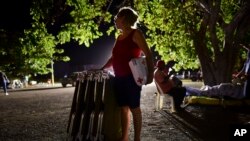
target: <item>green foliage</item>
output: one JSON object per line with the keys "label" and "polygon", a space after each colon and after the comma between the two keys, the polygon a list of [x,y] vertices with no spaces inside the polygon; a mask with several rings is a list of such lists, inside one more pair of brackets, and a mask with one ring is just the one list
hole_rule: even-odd
{"label": "green foliage", "polygon": [[[50,64],[52,60],[58,60],[69,61],[70,59],[66,56],[60,56],[64,51],[55,47],[59,44],[64,44],[71,41],[71,39],[78,41],[79,45],[83,44],[88,47],[93,43],[93,40],[98,38],[103,35],[99,28],[99,27],[102,22],[109,23],[111,20],[111,14],[104,10],[106,6],[106,0],[101,0],[90,3],[88,0],[67,0],[65,3],[61,0],[57,1],[43,0],[38,1],[33,1],[30,11],[33,20],[31,29],[24,29],[24,36],[20,38],[21,44],[21,52],[23,55],[22,59],[23,61],[23,70],[28,70],[25,72],[35,72],[39,74],[46,74],[52,71],[50,69]],[[64,14],[70,12],[70,16],[73,20],[65,23],[61,23],[60,30],[51,34],[48,29],[53,28],[53,25],[57,23],[60,18]],[[111,33],[112,28],[108,29]]]}
{"label": "green foliage", "polygon": [[[147,29],[147,40],[150,46],[155,48],[161,56],[162,59],[166,61],[173,59],[181,63],[176,66],[179,68],[196,68],[200,67],[200,60],[198,60],[198,53],[195,47],[194,42],[201,42],[206,48],[207,53],[211,60],[215,61],[216,54],[219,54],[224,51],[225,47],[225,38],[226,34],[225,27],[234,20],[236,12],[239,12],[240,6],[240,1],[236,0],[221,0],[221,3],[219,3],[219,9],[217,14],[216,12],[215,5],[217,6],[219,1],[211,1],[187,0],[182,2],[178,0],[137,0],[135,3],[135,7],[139,12],[140,20]],[[210,25],[208,25],[204,31],[201,30],[203,20],[208,20]],[[200,32],[204,32],[205,38],[203,39],[198,39],[201,37],[197,36]]]}
{"label": "green foliage", "polygon": [[[188,27],[193,27],[197,19],[193,12],[194,10],[191,2],[187,3],[188,4],[182,5],[179,1],[159,0],[144,0],[144,2],[136,2],[136,7],[140,14],[140,20],[147,28],[147,41],[151,47],[155,47],[162,59],[166,61],[173,59],[179,62],[176,68],[197,68],[199,64],[193,47],[192,40]],[[189,19],[192,18],[193,20]]]}
{"label": "green foliage", "polygon": [[221,9],[223,15],[223,19],[225,22],[225,23],[229,24],[233,19],[234,17],[232,16],[236,14],[236,12],[240,9],[239,2],[241,1],[237,0],[222,0]]}
{"label": "green foliage", "polygon": [[55,5],[59,5],[58,9],[62,9],[62,5],[61,1],[58,1],[58,3],[53,3],[54,1],[47,0],[44,0],[40,1],[33,1],[33,4],[30,9],[30,13],[32,17],[33,21],[31,24],[31,28],[27,29],[24,30],[24,36],[20,38],[21,46],[21,52],[23,56],[22,58],[23,60],[23,65],[22,69],[27,73],[31,73],[46,74],[50,72],[51,72],[51,67],[50,69],[51,61],[57,60],[70,61],[69,57],[65,56],[60,56],[64,51],[61,49],[56,48],[58,41],[55,36],[51,33],[48,32],[49,25],[53,25],[56,21],[55,21],[57,14],[61,12],[59,11],[60,12],[53,10],[55,9]]}
{"label": "green foliage", "polygon": [[93,42],[93,40],[98,38],[104,34],[99,29],[101,22],[107,22],[107,23],[111,21],[111,14],[107,12],[109,11],[102,10],[105,8],[106,4],[106,0],[102,0],[96,1],[92,4],[87,0],[77,0],[73,1],[71,0],[67,0],[67,4],[75,10],[72,10],[70,14],[72,17],[74,21],[70,23],[68,23],[62,26],[62,31],[58,34],[57,38],[58,37],[60,43],[63,44],[70,41],[72,39],[78,41],[80,45],[83,44],[87,47],[89,47]]}
{"label": "green foliage", "polygon": [[[55,37],[47,32],[46,27],[45,29],[45,24],[41,23],[33,23],[32,28],[24,31],[25,36],[22,38],[20,38],[21,43],[22,53],[24,56],[24,65],[30,72],[34,71],[40,74],[46,74],[51,71],[47,67],[51,62],[53,58],[53,54],[57,52],[57,49],[55,48],[56,44]],[[61,50],[58,51],[62,52]]]}

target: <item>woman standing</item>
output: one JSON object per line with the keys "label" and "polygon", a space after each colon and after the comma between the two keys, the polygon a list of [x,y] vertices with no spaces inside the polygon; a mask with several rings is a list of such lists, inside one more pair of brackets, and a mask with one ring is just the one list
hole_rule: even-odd
{"label": "woman standing", "polygon": [[116,40],[115,44],[112,51],[112,55],[105,65],[101,68],[103,69],[108,67],[113,66],[114,71],[115,75],[115,83],[114,85],[115,89],[115,93],[117,100],[118,104],[121,108],[121,114],[122,134],[121,141],[128,141],[129,136],[128,136],[130,121],[130,110],[133,118],[135,136],[134,137],[134,141],[140,141],[140,137],[142,124],[142,116],[140,106],[140,96],[141,86],[138,86],[135,82],[131,71],[129,65],[129,61],[133,58],[141,57],[140,56],[142,52],[145,55],[148,68],[147,84],[151,83],[153,79],[153,65],[152,54],[149,48],[141,31],[135,28],[138,20],[138,16],[136,12],[132,8],[128,7],[124,7],[119,10],[118,14],[114,18],[115,25],[118,30],[120,30],[120,34]]}

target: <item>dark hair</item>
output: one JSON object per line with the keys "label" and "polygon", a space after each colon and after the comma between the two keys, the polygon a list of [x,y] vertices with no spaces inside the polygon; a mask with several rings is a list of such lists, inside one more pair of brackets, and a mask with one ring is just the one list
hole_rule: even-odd
{"label": "dark hair", "polygon": [[156,64],[156,68],[157,67],[161,69],[165,67],[165,62],[162,60],[158,60]]}
{"label": "dark hair", "polygon": [[126,22],[131,26],[135,26],[135,28],[138,21],[138,16],[137,12],[130,7],[123,7],[121,8],[120,8],[118,13],[117,16],[120,17],[124,17]]}
{"label": "dark hair", "polygon": [[173,60],[171,60],[167,62],[166,66],[169,67],[173,67],[177,62]]}

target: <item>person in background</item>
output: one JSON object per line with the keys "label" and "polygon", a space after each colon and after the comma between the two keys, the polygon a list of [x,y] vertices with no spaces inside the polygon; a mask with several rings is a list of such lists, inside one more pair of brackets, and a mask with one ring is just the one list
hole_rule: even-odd
{"label": "person in background", "polygon": [[246,46],[242,45],[244,49],[245,48],[247,51],[247,58],[242,69],[236,76],[238,78],[245,79],[243,94],[247,100],[248,99],[250,98],[250,46]]}
{"label": "person in background", "polygon": [[175,110],[181,110],[181,107],[180,107],[186,94],[186,89],[180,85],[182,85],[183,84],[175,85],[175,82],[170,78],[174,71],[170,72],[169,73],[169,68],[173,67],[173,65],[177,62],[171,61],[169,61],[165,67],[165,62],[161,60],[158,60],[156,65],[156,69],[154,72],[154,79],[158,87],[160,87],[164,94],[168,94],[172,96],[173,96],[175,105]]}
{"label": "person in background", "polygon": [[28,87],[29,77],[28,75],[25,75],[24,79],[24,83],[25,87]]}
{"label": "person in background", "polygon": [[176,72],[173,67],[177,62],[173,60],[171,60],[167,62],[165,69],[166,75],[168,75],[169,78],[173,81],[174,87],[182,87],[182,81],[178,78],[175,76]]}
{"label": "person in background", "polygon": [[138,14],[132,8],[128,7],[122,7],[117,14],[114,19],[115,24],[116,28],[120,31],[120,33],[116,40],[115,44],[112,51],[112,55],[107,62],[102,68],[103,69],[107,68],[112,66],[114,71],[115,76],[114,85],[115,93],[118,105],[121,107],[121,114],[122,136],[120,141],[128,141],[129,137],[128,132],[129,134],[130,118],[130,111],[132,114],[134,126],[134,141],[140,141],[140,137],[142,125],[142,117],[140,105],[140,98],[141,86],[138,86],[134,80],[132,73],[129,66],[129,61],[133,58],[141,57],[142,52],[145,56],[148,69],[147,84],[151,83],[153,80],[153,63],[152,54],[147,44],[143,34],[140,30],[135,27],[138,21]]}
{"label": "person in background", "polygon": [[4,72],[1,72],[0,70],[0,83],[3,88],[4,92],[6,96],[9,95],[7,91],[7,85],[9,81],[7,77]]}

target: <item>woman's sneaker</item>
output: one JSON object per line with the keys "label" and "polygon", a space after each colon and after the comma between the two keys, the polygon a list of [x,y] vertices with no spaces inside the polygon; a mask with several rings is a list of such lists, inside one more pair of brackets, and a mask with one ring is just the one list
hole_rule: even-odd
{"label": "woman's sneaker", "polygon": [[6,93],[5,93],[6,96],[10,94]]}

